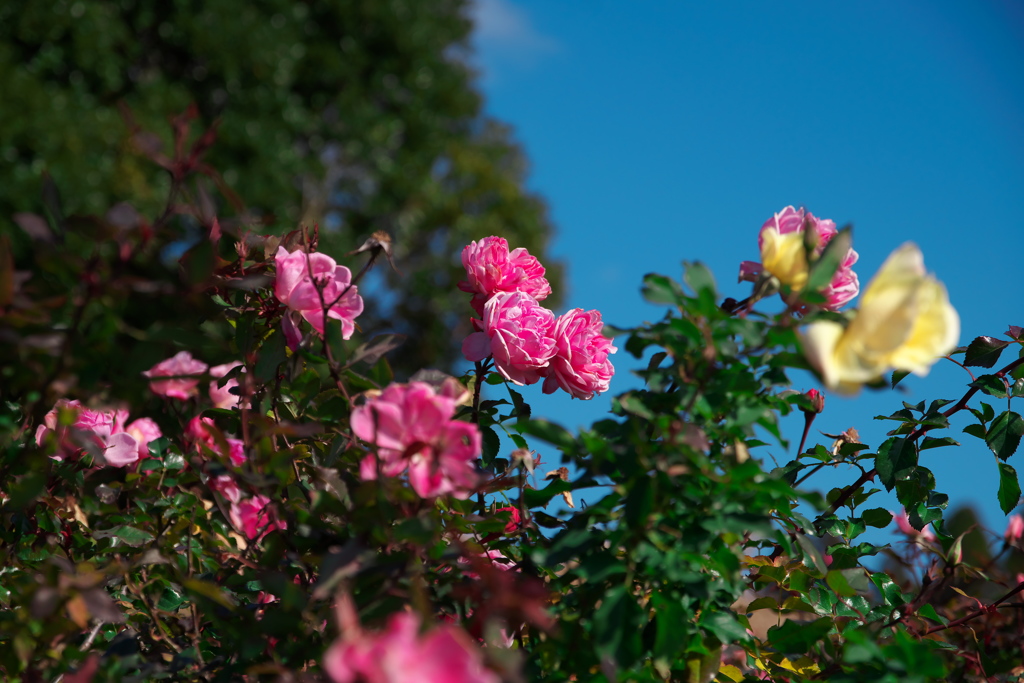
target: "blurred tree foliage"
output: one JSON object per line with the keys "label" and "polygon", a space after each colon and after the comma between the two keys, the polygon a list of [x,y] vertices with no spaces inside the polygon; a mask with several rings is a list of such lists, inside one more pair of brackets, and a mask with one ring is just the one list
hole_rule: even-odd
{"label": "blurred tree foliage", "polygon": [[523,188],[525,162],[507,127],[483,114],[468,63],[470,24],[467,0],[166,0],[59,0],[43,3],[9,0],[0,4],[0,89],[7,105],[0,109],[0,162],[6,170],[0,188],[0,226],[9,229],[14,212],[39,212],[44,173],[50,173],[64,198],[66,213],[100,213],[128,198],[144,214],[154,216],[166,201],[169,178],[138,149],[157,144],[153,136],[132,135],[143,130],[158,133],[165,147],[172,137],[168,118],[195,102],[203,127],[219,121],[217,140],[205,159],[247,204],[251,231],[282,233],[300,224],[320,223],[323,249],[339,258],[380,228],[393,234],[399,273],[380,267],[363,285],[368,313],[359,321],[366,333],[398,330],[413,338],[394,357],[399,377],[421,367],[447,367],[458,357],[458,343],[469,330],[462,299],[451,295],[463,273],[455,255],[471,239],[500,233],[515,247],[525,247],[544,261],[556,292],[562,268],[545,255],[550,229],[542,202]]}

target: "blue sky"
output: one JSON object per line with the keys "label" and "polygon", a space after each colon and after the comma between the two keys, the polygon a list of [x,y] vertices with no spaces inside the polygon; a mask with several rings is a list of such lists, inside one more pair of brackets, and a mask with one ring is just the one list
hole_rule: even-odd
{"label": "blue sky", "polygon": [[[853,226],[862,287],[892,250],[909,239],[921,246],[927,267],[944,282],[961,317],[963,345],[980,334],[999,335],[1011,324],[1024,325],[1024,5],[1012,0],[843,3],[554,2],[537,0],[479,0],[475,9],[477,62],[488,112],[512,125],[531,162],[529,187],[546,198],[556,231],[551,252],[569,264],[565,308],[601,309],[606,322],[625,328],[662,317],[663,310],[643,303],[638,291],[644,273],[653,271],[679,277],[681,260],[702,260],[714,271],[723,295],[743,298],[750,285],[735,283],[739,262],[758,259],[756,236],[762,222],[787,205],[805,206],[818,216]],[[831,395],[816,427],[834,434],[854,425],[874,449],[885,439],[886,424],[871,417],[899,409],[901,401],[959,397],[970,378],[952,363],[941,362],[927,378],[907,378],[905,393],[865,392],[853,399]],[[989,527],[1001,533],[1006,520],[995,501],[998,479],[993,455],[975,438],[958,434],[968,420],[958,415],[951,432],[965,447],[929,450],[921,457],[955,505],[974,500]],[[599,418],[609,410],[609,397],[639,384],[628,371],[639,364],[621,350],[614,358],[618,372],[609,393],[590,402],[572,401],[562,392],[543,398],[538,385],[523,390],[535,410],[573,428]],[[816,478],[825,489],[853,481],[854,472]],[[817,386],[810,375],[792,375],[798,390]],[[766,450],[784,463],[793,456],[774,446]],[[785,424],[795,450],[800,424]],[[1009,460],[1024,474],[1024,455]],[[895,509],[894,496],[879,502]]]}

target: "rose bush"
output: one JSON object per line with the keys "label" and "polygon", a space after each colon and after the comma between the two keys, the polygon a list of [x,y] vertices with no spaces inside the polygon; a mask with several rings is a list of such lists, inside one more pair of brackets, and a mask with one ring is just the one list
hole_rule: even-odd
{"label": "rose bush", "polygon": [[[628,330],[614,346],[596,310],[547,311],[543,265],[498,237],[481,238],[462,252],[477,330],[463,345],[473,366],[459,378],[429,369],[396,379],[387,356],[406,339],[390,332],[366,339],[356,332],[362,277],[382,249],[379,236],[348,254],[356,273],[319,251],[316,229],[276,236],[252,234],[248,214],[214,217],[204,205],[182,209],[181,198],[205,196],[212,171],[198,161],[210,135],[189,141],[187,121],[176,120],[174,157],[160,160],[172,183],[167,210],[127,227],[109,217],[64,217],[48,192],[53,240],[40,231],[0,238],[0,350],[4,355],[0,408],[0,673],[7,681],[477,681],[835,681],[1014,681],[1020,677],[1024,555],[1019,514],[1000,532],[983,532],[968,510],[951,512],[928,463],[936,449],[961,447],[949,432],[954,415],[970,422],[954,435],[992,453],[999,484],[994,494],[1007,516],[1018,507],[1021,490],[1012,461],[1024,431],[1016,400],[1024,396],[1024,332],[1018,327],[959,346],[958,322],[941,283],[925,273],[917,247],[900,247],[866,288],[856,312],[834,313],[851,287],[849,245],[830,223],[788,208],[762,230],[762,266],[790,298],[782,312],[760,304],[767,280],[759,277],[743,305],[725,300],[705,267],[686,263],[682,281],[654,273],[643,279],[643,296],[666,309],[663,319]],[[892,368],[891,386],[948,354],[971,373],[965,387],[915,406],[879,392],[878,403],[896,402],[891,433],[879,444],[861,443],[856,428],[820,441],[810,423],[832,407],[821,390],[796,391],[788,374],[811,367],[829,391],[871,385]],[[574,432],[534,414],[527,391],[566,390],[568,397],[597,400],[610,389],[616,348],[643,362],[635,371],[642,384],[608,399],[608,416]],[[802,413],[805,428],[799,447],[786,439],[783,416]],[[824,469],[854,473],[844,486],[822,488],[816,475]],[[889,513],[881,489],[893,493],[902,512]],[[210,369],[201,359],[238,359]],[[301,333],[304,318],[320,337]]]}

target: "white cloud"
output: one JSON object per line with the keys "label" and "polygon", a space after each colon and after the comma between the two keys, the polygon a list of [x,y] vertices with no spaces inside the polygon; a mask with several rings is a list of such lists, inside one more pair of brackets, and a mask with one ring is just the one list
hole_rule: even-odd
{"label": "white cloud", "polygon": [[487,78],[495,78],[495,72],[511,68],[518,70],[534,67],[546,56],[558,51],[561,45],[553,38],[543,34],[533,25],[527,12],[509,0],[475,0],[471,9],[471,16],[475,25],[473,41],[479,62]]}

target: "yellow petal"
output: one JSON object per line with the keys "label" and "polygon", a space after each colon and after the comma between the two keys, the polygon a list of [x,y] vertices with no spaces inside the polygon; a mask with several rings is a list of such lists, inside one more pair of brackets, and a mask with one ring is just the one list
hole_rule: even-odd
{"label": "yellow petal", "polygon": [[761,234],[762,239],[761,254],[763,268],[776,277],[781,283],[789,286],[795,291],[803,290],[808,278],[808,269],[802,232],[796,232],[781,234],[776,229],[766,229]]}

